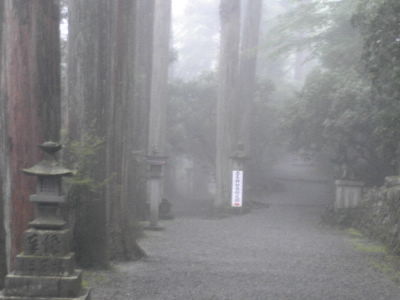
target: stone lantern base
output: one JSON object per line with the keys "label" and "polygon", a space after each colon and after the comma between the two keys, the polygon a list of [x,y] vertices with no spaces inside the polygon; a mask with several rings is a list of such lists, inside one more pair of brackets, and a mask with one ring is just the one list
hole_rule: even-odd
{"label": "stone lantern base", "polygon": [[83,295],[73,298],[45,297],[32,297],[20,296],[22,297],[14,296],[5,296],[0,293],[0,299],[5,300],[90,300],[90,292],[88,291],[84,292],[81,294]]}
{"label": "stone lantern base", "polygon": [[25,232],[23,241],[24,251],[16,257],[15,266],[15,271],[7,275],[5,279],[5,287],[3,291],[0,295],[0,300],[71,300],[75,299],[86,300],[90,300],[90,291],[81,289],[82,281],[82,272],[75,269],[75,255],[70,250],[71,233],[69,229],[59,230],[44,230],[31,228]]}
{"label": "stone lantern base", "polygon": [[32,297],[20,296],[22,297],[14,296],[5,296],[0,293],[0,299],[5,300],[90,300],[90,292],[88,291],[84,292],[83,292],[81,296],[76,297],[72,298],[68,298],[50,297]]}

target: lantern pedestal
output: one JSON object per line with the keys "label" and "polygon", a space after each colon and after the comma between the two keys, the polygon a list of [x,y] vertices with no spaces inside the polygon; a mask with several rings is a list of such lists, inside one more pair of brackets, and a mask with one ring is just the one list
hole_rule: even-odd
{"label": "lantern pedestal", "polygon": [[65,199],[62,193],[62,177],[72,175],[72,171],[59,166],[54,154],[62,148],[58,143],[47,142],[40,146],[46,153],[45,159],[31,168],[23,170],[25,174],[37,176],[39,180],[36,194],[30,196],[30,201],[36,204],[36,218],[29,224],[30,228],[25,231],[23,239],[23,252],[16,256],[15,270],[7,275],[5,279],[5,287],[0,296],[0,300],[86,300],[90,300],[90,291],[82,289],[82,272],[75,269],[75,256],[71,249],[71,242],[72,238],[70,229],[66,228],[66,222],[61,218],[60,204],[64,203]]}

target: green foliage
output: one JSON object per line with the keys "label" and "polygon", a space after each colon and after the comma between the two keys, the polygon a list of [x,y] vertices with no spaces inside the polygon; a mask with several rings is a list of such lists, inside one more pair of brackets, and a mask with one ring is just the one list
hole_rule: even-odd
{"label": "green foliage", "polygon": [[395,0],[369,0],[361,3],[358,12],[354,18],[356,23],[361,30],[364,42],[364,46],[363,57],[367,70],[370,74],[379,97],[385,97],[389,99],[400,96],[400,88],[397,83],[400,78],[400,2]]}
{"label": "green foliage", "polygon": [[168,110],[169,143],[173,153],[187,156],[201,163],[206,167],[213,168],[215,163],[214,159],[215,155],[215,142],[216,102],[217,94],[215,74],[205,74],[191,81],[176,80],[171,87],[171,98]]}
{"label": "green foliage", "polygon": [[375,242],[368,241],[361,239],[357,239],[353,238],[351,241],[353,246],[357,251],[371,254],[373,253],[377,254],[378,253],[385,254],[387,250],[385,246],[381,244],[379,244]]}
{"label": "green foliage", "polygon": [[400,93],[400,25],[400,2],[395,0],[385,0],[373,1],[369,0],[361,3],[357,13],[354,18],[356,23],[361,31],[364,42],[363,55],[363,60],[373,87],[373,98],[380,110],[380,113],[385,121],[386,129],[384,133],[392,138],[396,136],[395,131],[398,131],[400,126],[400,107],[399,103]]}
{"label": "green foliage", "polygon": [[363,234],[358,230],[354,228],[348,228],[346,231],[351,237],[356,238],[362,238],[363,236]]}
{"label": "green foliage", "polygon": [[[171,90],[171,99],[168,112],[169,144],[171,151],[176,155],[184,156],[196,162],[210,174],[215,173],[216,115],[217,89],[215,75],[211,73],[203,75],[191,81],[182,81],[178,80],[172,83]],[[249,163],[250,170],[248,181],[253,187],[265,183],[265,174],[280,152],[282,140],[279,128],[279,117],[280,113],[279,101],[274,101],[272,95],[276,90],[271,80],[263,80],[257,84],[251,117],[250,129],[251,159]]]}
{"label": "green foliage", "polygon": [[81,141],[71,141],[67,144],[68,158],[73,163],[73,167],[76,171],[76,175],[68,179],[68,183],[75,187],[86,188],[88,191],[95,192],[105,185],[106,181],[99,181],[95,179],[93,174],[96,169],[96,164],[99,163],[97,159],[98,153],[103,150],[104,144],[104,140],[96,136],[88,134],[85,134]]}
{"label": "green foliage", "polygon": [[66,182],[69,186],[67,195],[68,199],[65,212],[69,223],[74,231],[74,236],[73,245],[76,256],[77,263],[83,267],[108,267],[107,251],[104,247],[107,237],[106,226],[99,226],[99,222],[103,224],[106,222],[105,190],[106,184],[111,176],[104,175],[104,169],[103,165],[105,162],[100,159],[105,150],[105,144],[103,139],[89,133],[87,133],[79,140],[73,140],[66,143],[66,158],[76,171],[75,176],[67,179]]}
{"label": "green foliage", "polygon": [[[268,45],[270,50],[273,55],[287,56],[290,53],[295,53],[302,49],[307,51],[309,60],[318,59],[326,66],[336,68],[353,62],[358,53],[356,50],[359,46],[359,42],[357,32],[353,27],[350,21],[357,3],[355,0],[330,1],[319,1],[311,0],[309,1],[295,1],[287,4],[289,7],[288,11],[280,16],[276,25],[268,32],[269,38]],[[340,55],[341,59],[337,60]]]}
{"label": "green foliage", "polygon": [[[358,177],[371,184],[380,184],[385,176],[395,174],[400,126],[400,89],[398,83],[400,78],[399,15],[400,2],[393,0],[366,1],[345,0],[341,1],[312,1],[296,6],[300,9],[297,17],[290,13],[284,19],[292,19],[285,30],[296,36],[301,43],[287,43],[286,48],[307,47],[311,50],[312,57],[320,63],[309,75],[301,92],[293,100],[284,118],[283,126],[292,137],[292,148],[328,152],[336,165],[346,164],[353,169]],[[284,49],[282,43],[278,43],[278,49]],[[299,35],[305,29],[305,34]]]}

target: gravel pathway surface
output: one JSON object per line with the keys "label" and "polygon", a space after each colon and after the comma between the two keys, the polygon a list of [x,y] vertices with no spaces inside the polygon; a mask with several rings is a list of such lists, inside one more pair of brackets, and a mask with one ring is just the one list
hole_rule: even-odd
{"label": "gravel pathway surface", "polygon": [[320,300],[373,300],[400,299],[400,289],[390,280],[368,265],[368,254],[355,250],[348,235],[320,224],[320,217],[329,199],[327,186],[321,182],[323,178],[312,166],[296,164],[292,161],[287,161],[278,168],[277,175],[283,178],[286,190],[259,200],[270,203],[270,207],[254,210],[248,214],[215,220],[198,217],[182,217],[162,223],[166,230],[160,232],[146,232],[146,237],[140,243],[150,257],[137,262],[117,264],[114,271],[89,273],[87,281],[93,288],[93,300],[111,299],[116,300],[124,299],[159,300],[177,299],[182,300],[279,300],[283,299]]}

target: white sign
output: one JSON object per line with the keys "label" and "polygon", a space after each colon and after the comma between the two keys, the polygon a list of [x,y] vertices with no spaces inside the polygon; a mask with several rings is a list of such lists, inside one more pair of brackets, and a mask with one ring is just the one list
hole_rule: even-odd
{"label": "white sign", "polygon": [[243,171],[241,170],[235,170],[233,171],[232,172],[232,190],[231,203],[232,207],[242,207],[243,203]]}

